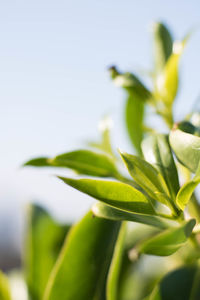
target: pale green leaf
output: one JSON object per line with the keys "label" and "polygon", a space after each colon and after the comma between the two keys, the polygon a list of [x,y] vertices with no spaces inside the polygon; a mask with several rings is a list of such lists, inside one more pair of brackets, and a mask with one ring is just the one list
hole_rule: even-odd
{"label": "pale green leaf", "polygon": [[127,221],[140,223],[152,226],[158,228],[162,229],[166,229],[168,226],[161,218],[153,216],[142,215],[140,214],[136,214],[121,210],[104,204],[100,202],[97,203],[96,203],[92,206],[92,210],[95,216],[112,220],[119,221]]}
{"label": "pale green leaf", "polygon": [[172,131],[171,129],[169,141],[170,139],[170,144],[179,162],[189,169],[191,172],[195,173],[197,169],[200,159],[200,137],[194,135],[183,131],[175,127]]}
{"label": "pale green leaf", "polygon": [[188,203],[195,189],[200,182],[200,164],[199,166],[196,173],[194,177],[183,185],[179,191],[176,198],[176,201],[179,207],[183,210],[185,209],[185,207]]}

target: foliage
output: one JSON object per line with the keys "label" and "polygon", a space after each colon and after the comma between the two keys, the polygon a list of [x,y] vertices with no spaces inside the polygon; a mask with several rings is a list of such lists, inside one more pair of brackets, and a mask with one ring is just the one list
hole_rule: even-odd
{"label": "foliage", "polygon": [[[200,247],[199,236],[200,206],[194,193],[200,181],[200,124],[197,120],[200,116],[197,112],[178,123],[174,123],[173,107],[179,86],[179,61],[188,37],[179,42],[174,41],[168,28],[163,23],[156,23],[153,28],[154,38],[154,69],[151,73],[152,86],[148,87],[139,77],[132,73],[119,71],[114,65],[109,69],[111,78],[116,85],[124,89],[126,95],[125,108],[125,121],[128,134],[137,155],[114,151],[111,143],[109,127],[104,123],[101,142],[91,142],[88,149],[81,149],[51,157],[41,157],[29,160],[24,166],[72,169],[80,178],[57,177],[67,185],[98,200],[86,215],[76,224],[71,226],[58,224],[40,207],[33,205],[29,219],[27,234],[25,269],[29,298],[33,300],[89,300],[196,300],[200,298],[199,269]],[[168,127],[168,133],[162,133],[146,124],[149,106]],[[159,265],[152,268],[147,272],[144,267],[156,256],[164,258],[159,260]],[[10,299],[9,294],[1,299]]]}

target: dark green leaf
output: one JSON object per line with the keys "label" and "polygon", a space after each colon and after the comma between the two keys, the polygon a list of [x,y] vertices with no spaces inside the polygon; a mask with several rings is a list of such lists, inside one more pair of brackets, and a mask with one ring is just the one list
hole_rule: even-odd
{"label": "dark green leaf", "polygon": [[146,197],[139,191],[133,187],[127,184],[119,182],[114,181],[110,181],[87,179],[72,179],[70,178],[58,177],[62,180],[67,184],[78,190],[91,196],[114,207],[140,214],[154,214],[154,210]]}
{"label": "dark green leaf", "polygon": [[164,204],[167,204],[169,194],[168,189],[164,180],[161,174],[153,166],[143,159],[136,156],[124,153],[120,153],[128,169],[130,174],[138,185],[142,187],[148,194],[151,197]]}
{"label": "dark green leaf", "polygon": [[141,215],[132,213],[118,209],[115,208],[104,204],[100,202],[93,204],[92,210],[95,216],[104,218],[117,221],[128,221],[140,223],[149,225],[158,228],[162,229],[166,229],[168,226],[166,223],[159,218],[154,216]]}
{"label": "dark green leaf", "polygon": [[9,282],[6,276],[7,275],[4,275],[0,270],[0,300],[11,300],[10,287]]}
{"label": "dark green leaf", "polygon": [[179,183],[177,171],[174,161],[171,149],[169,144],[168,137],[167,135],[161,134],[154,134],[149,136],[144,140],[142,144],[142,148],[144,156],[147,161],[155,166],[162,175],[165,181],[166,182],[171,195],[174,200],[179,189]]}
{"label": "dark green leaf", "polygon": [[89,212],[81,221],[72,228],[65,243],[55,267],[50,277],[45,295],[44,300],[56,300],[60,299],[65,300],[105,300],[105,281],[110,263],[120,224],[112,221],[99,218],[95,218],[92,216],[92,212]]}
{"label": "dark green leaf", "polygon": [[153,29],[154,37],[154,50],[155,56],[154,54],[155,60],[155,64],[157,73],[159,73],[164,67],[166,63],[172,52],[173,40],[171,35],[168,29],[165,24],[159,23],[154,23]]}
{"label": "dark green leaf", "polygon": [[117,241],[116,242],[114,251],[110,267],[108,274],[107,282],[106,295],[107,295],[106,299],[109,300],[117,300],[119,291],[118,292],[119,287],[119,283],[120,273],[123,261],[124,245],[126,234],[127,229],[127,225],[124,221],[121,226]]}
{"label": "dark green leaf", "polygon": [[191,235],[193,228],[195,225],[195,221],[196,220],[192,219],[183,223],[181,226],[168,229],[148,240],[140,244],[138,248],[140,252],[159,256],[167,256],[172,254],[178,250],[187,240],[190,235]]}
{"label": "dark green leaf", "polygon": [[26,253],[25,270],[29,293],[31,299],[38,300],[42,299],[43,294],[46,286],[49,275],[54,265],[67,233],[69,229],[69,226],[57,224],[52,218],[44,209],[37,205],[32,205],[30,209],[27,232],[26,249]]}
{"label": "dark green leaf", "polygon": [[192,265],[190,266],[185,266],[171,272],[166,275],[155,289],[152,294],[148,299],[149,300],[199,300],[200,298],[200,287],[199,283],[200,277],[200,272],[196,265]]}
{"label": "dark green leaf", "polygon": [[184,132],[176,127],[170,132],[170,144],[176,156],[180,163],[181,163],[186,167],[192,172],[195,173],[197,169],[200,159],[200,137],[198,137],[192,134]]}

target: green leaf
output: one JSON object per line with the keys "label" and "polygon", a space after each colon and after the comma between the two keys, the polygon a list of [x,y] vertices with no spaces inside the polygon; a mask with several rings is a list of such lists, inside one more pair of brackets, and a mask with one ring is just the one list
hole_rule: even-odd
{"label": "green leaf", "polygon": [[89,150],[79,150],[71,152],[70,152],[57,156],[52,160],[52,164],[56,165],[55,166],[71,168],[81,174],[96,176],[109,177],[114,176],[118,173],[117,172],[116,168],[112,159],[107,156],[103,154],[94,152]]}
{"label": "green leaf", "polygon": [[199,284],[200,276],[200,272],[197,266],[195,265],[188,265],[190,266],[185,266],[175,270],[167,274],[160,282],[156,287],[153,292],[151,296],[147,299],[150,300],[196,300],[200,299],[200,288]]}
{"label": "green leaf", "polygon": [[70,178],[58,177],[62,180],[67,184],[78,190],[112,206],[136,213],[143,214],[154,214],[154,210],[146,197],[139,191],[133,187],[127,184],[115,181],[110,181],[87,179],[72,179]]}
{"label": "green leaf", "polygon": [[138,97],[133,94],[130,94],[126,102],[125,114],[126,116],[126,125],[127,129],[130,139],[138,154],[141,154],[141,144],[143,137],[143,129],[144,109],[144,102]]}
{"label": "green leaf", "polygon": [[106,292],[106,299],[109,300],[117,300],[119,291],[118,292],[119,286],[120,281],[119,283],[121,268],[122,268],[124,249],[124,244],[126,236],[127,229],[127,225],[124,221],[121,226],[117,241],[116,242],[114,251],[110,267],[108,274]]}
{"label": "green leaf", "polygon": [[192,134],[185,132],[181,130],[176,126],[171,130],[169,140],[170,140],[170,144],[179,162],[189,169],[191,172],[195,173],[197,169],[200,159],[200,137],[198,137]]}
{"label": "green leaf", "polygon": [[169,196],[169,194],[168,189],[164,180],[161,174],[153,166],[143,159],[136,156],[125,153],[121,153],[122,159],[124,160],[125,164],[128,169],[130,174],[138,185],[142,187],[147,193],[149,196],[164,204],[167,204]]}
{"label": "green leaf", "polygon": [[183,210],[185,209],[185,207],[188,203],[195,189],[200,182],[200,164],[199,166],[196,173],[194,177],[183,185],[179,191],[176,198],[176,201],[179,207]]}
{"label": "green leaf", "polygon": [[11,300],[11,298],[10,287],[9,282],[5,274],[2,274],[4,273],[0,271],[0,300]]}
{"label": "green leaf", "polygon": [[37,205],[31,205],[29,212],[28,225],[26,237],[27,237],[25,248],[26,259],[25,260],[25,270],[29,294],[31,299],[38,300],[42,299],[43,294],[48,280],[49,275],[54,265],[67,233],[70,227],[66,225],[61,225],[54,221],[52,218],[44,209]]}
{"label": "green leaf", "polygon": [[179,189],[179,181],[176,167],[174,161],[171,149],[169,144],[168,137],[167,135],[163,134],[153,134],[149,136],[142,142],[142,148],[144,156],[147,161],[155,166],[162,175],[167,185],[170,192],[170,194],[174,200]]}
{"label": "green leaf", "polygon": [[95,216],[107,219],[118,221],[128,221],[140,223],[149,225],[158,228],[162,229],[166,229],[168,226],[166,223],[159,218],[154,216],[141,215],[132,213],[118,209],[115,208],[104,204],[100,202],[97,202],[99,203],[95,203],[92,207],[92,210]]}
{"label": "green leaf", "polygon": [[166,63],[172,52],[173,40],[171,35],[166,25],[158,22],[153,24],[154,44],[155,70],[156,68],[157,73],[161,71],[164,67]]}
{"label": "green leaf", "polygon": [[35,159],[29,161],[24,165],[41,166],[60,167],[69,168],[81,174],[89,175],[93,176],[110,177],[114,177],[118,175],[115,165],[112,159],[108,156],[104,154],[98,153],[88,150],[78,150],[59,155],[52,159],[43,158]]}
{"label": "green leaf", "polygon": [[195,221],[196,220],[192,219],[183,223],[181,226],[168,229],[164,231],[142,243],[138,246],[138,250],[142,253],[143,253],[160,256],[167,256],[172,254],[177,251],[180,247],[182,247],[187,240],[187,238],[191,235],[193,228],[195,225]]}
{"label": "green leaf", "polygon": [[33,159],[32,159],[28,161],[24,164],[24,166],[28,166],[43,167],[47,167],[51,166],[51,162],[50,162],[48,157],[41,157]]}
{"label": "green leaf", "polygon": [[92,212],[90,212],[72,228],[70,232],[54,269],[50,277],[45,295],[44,300],[56,300],[60,299],[65,300],[70,300],[74,299],[79,300],[100,300],[105,299],[105,282],[119,228],[120,223],[99,218],[95,218],[92,216]]}

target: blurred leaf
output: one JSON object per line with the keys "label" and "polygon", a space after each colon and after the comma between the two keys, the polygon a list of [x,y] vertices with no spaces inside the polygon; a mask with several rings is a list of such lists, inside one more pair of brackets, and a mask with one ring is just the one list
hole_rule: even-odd
{"label": "blurred leaf", "polygon": [[179,162],[189,169],[191,172],[195,173],[197,169],[200,159],[200,137],[198,137],[192,134],[183,131],[177,128],[177,126],[171,130],[169,138],[170,142],[170,144]]}
{"label": "blurred leaf", "polygon": [[177,93],[179,80],[178,75],[178,73],[179,61],[185,45],[185,40],[181,41],[183,42],[175,42],[173,46],[173,52],[169,57],[163,70],[160,74],[157,79],[157,87],[158,97],[162,99],[162,100],[166,105],[170,106],[172,105]]}
{"label": "blurred leaf", "polygon": [[167,135],[161,134],[154,134],[149,136],[144,140],[142,144],[142,148],[144,156],[147,161],[155,166],[162,175],[167,185],[171,195],[174,200],[179,189],[179,183],[177,171],[174,161],[171,149],[169,144],[168,137]]}
{"label": "blurred leaf", "polygon": [[119,299],[119,295],[118,291],[119,287],[119,279],[122,265],[123,261],[124,243],[126,235],[127,227],[127,225],[124,221],[121,226],[117,241],[116,242],[114,251],[110,267],[108,274],[106,292],[106,299],[109,300],[115,300]]}
{"label": "blurred leaf", "polygon": [[158,228],[162,229],[166,229],[168,226],[166,223],[159,218],[154,216],[141,215],[132,213],[118,209],[115,208],[104,204],[100,202],[97,202],[99,203],[95,203],[92,207],[92,210],[95,216],[107,219],[118,221],[128,221],[140,223],[149,225]]}
{"label": "blurred leaf", "polygon": [[199,283],[200,277],[200,272],[196,265],[192,265],[190,266],[185,266],[171,272],[166,275],[155,289],[152,294],[148,299],[149,300],[199,300],[200,298],[200,287]]}
{"label": "blurred leaf", "polygon": [[50,277],[45,295],[44,300],[56,300],[60,299],[65,300],[70,300],[74,299],[79,300],[105,300],[105,281],[110,263],[120,224],[112,221],[99,218],[95,218],[92,216],[92,212],[90,212],[72,228],[63,247],[55,267]]}
{"label": "blurred leaf", "polygon": [[59,155],[52,159],[41,158],[28,161],[25,165],[40,166],[60,167],[69,168],[81,174],[96,176],[109,177],[113,176],[118,175],[114,162],[111,158],[104,154],[98,153],[88,150],[78,150]]}
{"label": "blurred leaf", "polygon": [[120,182],[114,181],[110,181],[87,179],[72,179],[70,178],[58,177],[62,180],[67,184],[78,190],[91,196],[114,207],[133,212],[141,214],[154,214],[154,210],[146,197],[139,191],[133,187],[127,184]]}
{"label": "blurred leaf", "polygon": [[2,274],[4,273],[0,271],[0,300],[11,300],[10,287],[9,282],[5,274]]}
{"label": "blurred leaf", "polygon": [[159,73],[164,67],[166,63],[172,52],[173,40],[171,35],[168,29],[165,24],[157,22],[153,24],[154,44],[154,50],[155,64],[157,73]]}
{"label": "blurred leaf", "polygon": [[169,196],[168,189],[164,180],[161,174],[153,166],[143,159],[136,156],[125,153],[121,153],[122,159],[123,159],[125,164],[128,169],[130,174],[138,185],[142,187],[147,193],[149,196],[164,204],[167,204]]}
{"label": "blurred leaf", "polygon": [[137,151],[138,154],[141,154],[141,144],[143,137],[143,129],[144,109],[144,103],[140,98],[135,96],[134,94],[130,94],[126,102],[125,115],[126,113],[126,124],[129,136],[133,145]]}
{"label": "blurred leaf", "polygon": [[187,240],[187,238],[191,235],[193,227],[195,226],[195,221],[196,220],[192,219],[183,223],[181,226],[168,229],[164,231],[142,243],[138,246],[139,252],[143,253],[160,256],[167,256],[172,254],[177,251],[180,247],[182,247]]}
{"label": "blurred leaf", "polygon": [[32,159],[28,161],[23,165],[26,166],[30,166],[41,167],[45,167],[49,166],[47,167],[51,166],[51,162],[50,162],[48,157],[41,157],[33,159]]}
{"label": "blurred leaf", "polygon": [[136,96],[143,101],[149,100],[152,96],[151,92],[147,89],[145,85],[141,82],[139,78],[133,74],[128,72],[124,73],[120,73],[116,68],[117,67],[112,66],[110,69],[111,76],[114,82],[114,84],[118,86],[123,88],[129,92],[134,93],[134,96]]}
{"label": "blurred leaf", "polygon": [[144,110],[144,102],[152,100],[152,94],[145,86],[138,77],[131,73],[120,73],[114,66],[110,68],[111,76],[113,80],[116,85],[123,88],[127,91],[128,97],[126,104],[125,113],[127,130],[132,143],[138,153],[141,154],[141,146],[140,146],[143,136],[143,132]]}
{"label": "blurred leaf", "polygon": [[37,205],[32,205],[30,208],[27,232],[26,236],[27,238],[25,246],[26,247],[25,252],[26,256],[25,265],[25,270],[27,281],[29,293],[31,299],[38,300],[42,299],[45,287],[50,273],[54,265],[67,233],[70,227],[66,225],[61,225],[55,222],[52,218],[44,209]]}
{"label": "blurred leaf", "polygon": [[103,120],[101,120],[99,124],[99,128],[101,132],[101,141],[99,142],[90,142],[89,145],[90,146],[101,150],[112,156],[113,156],[112,146],[111,144],[110,133],[110,129],[112,124],[112,120],[108,117],[104,117]]}
{"label": "blurred leaf", "polygon": [[199,166],[195,175],[192,179],[184,184],[179,191],[176,198],[176,201],[179,207],[183,210],[188,203],[195,189],[200,182],[200,163]]}

